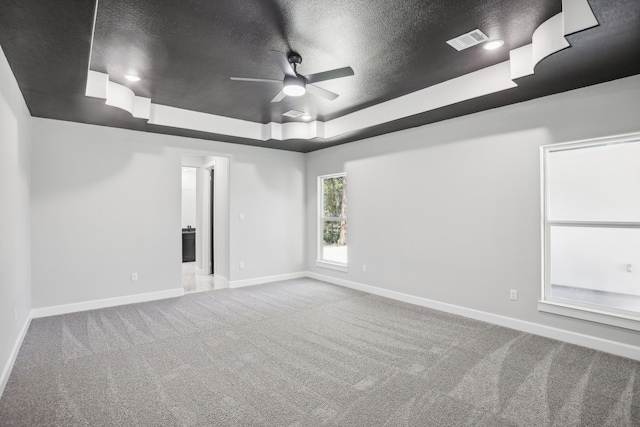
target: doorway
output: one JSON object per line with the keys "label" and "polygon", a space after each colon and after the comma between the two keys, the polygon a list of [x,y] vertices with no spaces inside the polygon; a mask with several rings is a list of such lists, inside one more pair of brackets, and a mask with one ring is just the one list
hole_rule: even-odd
{"label": "doorway", "polygon": [[202,274],[198,267],[202,254],[197,251],[198,241],[201,240],[202,228],[198,220],[198,214],[200,202],[198,196],[201,178],[200,168],[193,166],[182,166],[182,173],[181,223],[182,243],[182,285],[185,293],[209,290],[213,289],[213,276],[210,274]]}
{"label": "doorway", "polygon": [[182,166],[194,168],[196,172],[195,197],[196,204],[195,211],[195,230],[188,230],[195,231],[195,261],[182,264],[182,282],[185,292],[195,292],[228,287],[229,255],[229,159],[224,157],[184,154],[182,158]]}

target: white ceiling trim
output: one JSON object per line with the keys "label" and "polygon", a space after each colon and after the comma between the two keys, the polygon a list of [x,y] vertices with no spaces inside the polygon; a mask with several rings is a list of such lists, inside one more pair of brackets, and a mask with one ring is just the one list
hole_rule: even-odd
{"label": "white ceiling trim", "polygon": [[258,140],[325,139],[389,122],[500,91],[516,87],[515,79],[534,74],[536,65],[550,55],[570,46],[564,36],[599,25],[586,0],[562,0],[562,11],[539,26],[532,35],[532,43],[510,51],[509,60],[379,104],[327,121],[273,123],[264,124],[152,103],[150,98],[136,96],[133,90],[109,80],[109,74],[88,70],[86,96],[105,99],[106,104],[129,112],[134,117],[148,120],[149,124],[159,125]]}

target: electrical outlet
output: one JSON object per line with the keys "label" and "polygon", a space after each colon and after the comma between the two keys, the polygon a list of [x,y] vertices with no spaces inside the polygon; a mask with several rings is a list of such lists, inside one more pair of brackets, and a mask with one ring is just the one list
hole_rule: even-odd
{"label": "electrical outlet", "polygon": [[363,272],[366,272],[367,271],[367,267],[366,264],[363,264],[362,269]]}
{"label": "electrical outlet", "polygon": [[138,281],[138,274],[136,273],[132,273],[131,276],[131,281],[134,282]]}
{"label": "electrical outlet", "polygon": [[241,261],[239,264],[239,268],[242,269],[246,268],[245,267],[245,263]]}
{"label": "electrical outlet", "polygon": [[517,300],[518,297],[517,292],[518,294],[517,290],[511,289],[510,292],[510,299],[513,300]]}

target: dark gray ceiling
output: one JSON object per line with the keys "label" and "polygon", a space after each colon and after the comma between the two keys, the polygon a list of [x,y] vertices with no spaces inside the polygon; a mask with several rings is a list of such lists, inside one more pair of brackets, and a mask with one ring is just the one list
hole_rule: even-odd
{"label": "dark gray ceiling", "polygon": [[[291,109],[306,111],[319,120],[329,120],[507,60],[510,50],[530,43],[533,31],[542,23],[562,10],[562,0],[431,0],[397,0],[373,1],[351,0],[182,0],[99,0],[92,56],[90,60],[95,3],[88,0],[0,1],[0,42],[33,116],[284,149],[305,152],[552,94],[640,73],[640,0],[588,0],[600,26],[567,37],[572,47],[552,55],[537,65],[535,75],[518,79],[518,87],[329,139],[262,141],[153,125],[122,110],[106,106],[103,100],[84,96],[88,68],[109,74],[112,80],[132,88],[138,96],[150,97],[154,103],[262,123],[289,121],[282,113]],[[332,102],[308,94],[299,98],[286,98],[280,103],[269,102],[279,90],[277,85],[229,80],[230,75],[282,79],[282,73],[267,51],[298,52],[303,56],[300,73],[309,74],[351,65],[356,75],[317,84],[341,96]],[[504,48],[490,53],[477,46],[459,53],[444,42],[478,27],[490,37],[506,40]],[[120,77],[133,69],[145,79],[135,85]]]}

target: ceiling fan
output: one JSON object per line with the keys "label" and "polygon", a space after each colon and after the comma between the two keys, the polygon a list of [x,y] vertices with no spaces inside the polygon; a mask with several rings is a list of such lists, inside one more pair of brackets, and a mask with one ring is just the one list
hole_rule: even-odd
{"label": "ceiling fan", "polygon": [[288,56],[281,52],[277,51],[269,51],[285,75],[283,80],[257,78],[231,77],[231,80],[258,82],[278,83],[282,84],[282,89],[270,102],[279,102],[286,96],[299,96],[304,95],[306,91],[312,94],[328,100],[335,100],[338,96],[338,94],[319,87],[313,84],[318,82],[355,75],[351,67],[345,67],[318,73],[307,75],[302,75],[297,72],[297,66],[301,64],[302,60],[301,55],[295,52],[291,52]]}

